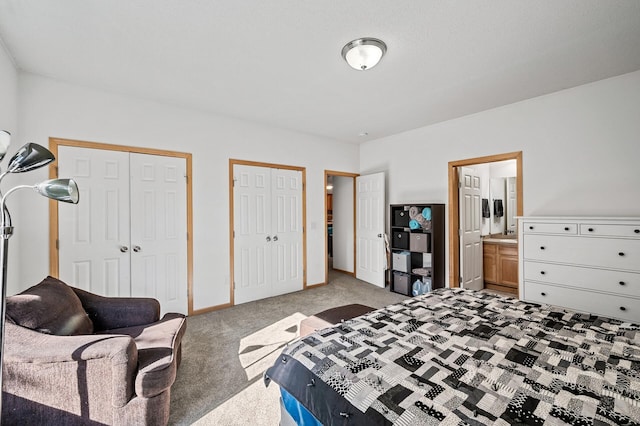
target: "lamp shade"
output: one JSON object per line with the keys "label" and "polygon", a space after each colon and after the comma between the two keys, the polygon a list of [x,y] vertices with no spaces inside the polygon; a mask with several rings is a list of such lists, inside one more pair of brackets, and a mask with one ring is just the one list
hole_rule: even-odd
{"label": "lamp shade", "polygon": [[372,68],[377,65],[387,50],[386,44],[381,40],[373,38],[360,38],[347,43],[342,50],[342,55],[346,62],[354,69],[363,71]]}
{"label": "lamp shade", "polygon": [[10,144],[11,135],[8,131],[4,130],[0,130],[0,160],[2,160],[6,154],[8,148]]}
{"label": "lamp shade", "polygon": [[54,155],[49,150],[42,146],[34,143],[28,143],[19,149],[17,153],[10,160],[7,170],[10,173],[20,173],[29,171],[43,166],[55,160]]}
{"label": "lamp shade", "polygon": [[34,186],[37,192],[47,197],[58,201],[76,204],[79,202],[79,191],[77,185],[73,179],[68,179],[53,179],[42,182]]}

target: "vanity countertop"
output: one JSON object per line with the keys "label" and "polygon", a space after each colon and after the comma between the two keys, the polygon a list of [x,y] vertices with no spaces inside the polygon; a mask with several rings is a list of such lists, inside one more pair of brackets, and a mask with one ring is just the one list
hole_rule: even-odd
{"label": "vanity countertop", "polygon": [[494,235],[490,235],[482,237],[483,243],[501,244],[514,245],[518,244],[517,236],[512,234],[508,235],[503,235],[498,234]]}

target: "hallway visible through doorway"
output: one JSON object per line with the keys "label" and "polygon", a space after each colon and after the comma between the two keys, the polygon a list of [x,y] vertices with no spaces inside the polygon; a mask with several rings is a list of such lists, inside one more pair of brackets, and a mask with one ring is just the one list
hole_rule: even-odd
{"label": "hallway visible through doorway", "polygon": [[326,265],[325,282],[328,282],[330,270],[334,270],[351,275],[355,275],[355,181],[357,174],[326,170],[325,175],[325,215]]}

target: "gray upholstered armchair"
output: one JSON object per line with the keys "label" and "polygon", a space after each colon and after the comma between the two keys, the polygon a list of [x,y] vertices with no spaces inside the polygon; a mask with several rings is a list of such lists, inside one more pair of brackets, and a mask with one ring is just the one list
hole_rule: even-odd
{"label": "gray upholstered armchair", "polygon": [[66,424],[165,425],[169,419],[170,392],[181,357],[181,341],[187,324],[183,314],[167,314],[160,320],[158,301],[148,298],[113,298],[103,297],[71,287],[49,276],[39,284],[17,295],[7,298],[3,371],[4,375],[2,412],[2,424]]}

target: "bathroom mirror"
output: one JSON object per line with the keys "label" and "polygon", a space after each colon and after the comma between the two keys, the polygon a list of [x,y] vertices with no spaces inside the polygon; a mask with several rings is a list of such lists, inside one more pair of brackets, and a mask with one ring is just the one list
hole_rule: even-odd
{"label": "bathroom mirror", "polygon": [[490,196],[489,203],[490,217],[486,219],[490,222],[490,234],[512,235],[516,235],[517,223],[516,219],[517,205],[516,177],[500,177],[498,178],[490,178],[489,191]]}

